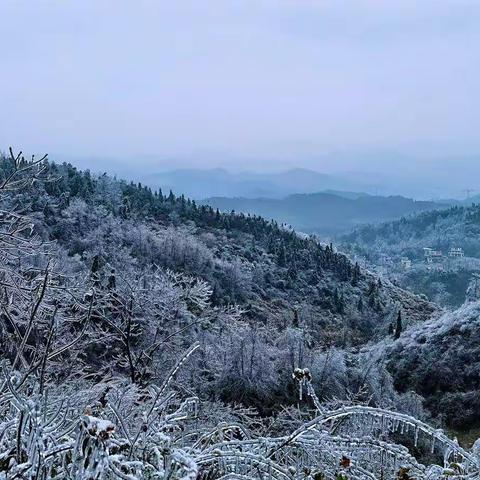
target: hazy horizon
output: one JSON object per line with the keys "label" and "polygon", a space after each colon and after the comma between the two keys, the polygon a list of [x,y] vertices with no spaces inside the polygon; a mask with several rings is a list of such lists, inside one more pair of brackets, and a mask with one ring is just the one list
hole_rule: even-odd
{"label": "hazy horizon", "polygon": [[[109,160],[113,169],[125,163],[156,169],[177,167],[247,169],[271,170],[300,167],[326,172],[350,170],[395,172],[398,156],[404,160],[404,168],[416,170],[418,165],[444,165],[480,153],[480,120],[479,3],[465,0],[331,1],[287,0],[281,1],[129,2],[97,1],[69,2],[53,1],[38,2],[2,1],[3,34],[1,91],[3,114],[0,124],[0,149],[11,145],[29,152],[76,158],[85,164],[93,157]],[[393,155],[394,166],[386,168],[384,164]]]}

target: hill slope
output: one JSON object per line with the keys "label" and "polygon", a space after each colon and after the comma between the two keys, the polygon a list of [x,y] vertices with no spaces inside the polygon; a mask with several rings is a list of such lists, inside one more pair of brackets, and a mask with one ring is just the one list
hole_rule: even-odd
{"label": "hill slope", "polygon": [[452,427],[467,429],[480,426],[480,302],[471,302],[452,313],[448,313],[437,319],[420,324],[407,331],[391,348],[389,354],[389,367],[394,377],[395,385],[400,392],[413,389],[426,398],[426,405],[434,414],[446,417]]}
{"label": "hill slope", "polygon": [[398,220],[375,225],[362,226],[341,238],[342,242],[363,247],[369,246],[371,250],[375,248],[394,254],[408,255],[414,257],[423,256],[422,248],[426,246],[437,249],[446,250],[453,244],[463,248],[466,255],[480,258],[480,205],[472,205],[468,207],[455,206],[451,208],[425,212],[409,218],[402,218]]}
{"label": "hill slope", "polygon": [[[388,277],[395,278],[399,285],[423,293],[436,302],[449,306],[459,307],[464,301],[467,288],[472,276],[480,271],[480,205],[472,205],[468,207],[457,206],[447,209],[421,213],[411,217],[376,225],[362,226],[338,239],[344,250],[353,255],[365,257],[369,263],[380,267]],[[425,263],[424,252],[425,246],[443,253],[443,257],[437,259],[433,265]],[[405,271],[400,268],[400,259],[407,256],[413,263],[412,269]],[[448,257],[451,247],[462,248],[465,258]],[[389,264],[385,266],[385,257],[389,258]]]}
{"label": "hill slope", "polygon": [[59,250],[56,255],[63,267],[65,276],[94,276],[104,287],[119,282],[136,282],[149,275],[154,266],[172,272],[200,277],[212,287],[212,307],[225,309],[234,303],[244,311],[239,320],[231,320],[219,314],[191,327],[179,312],[176,326],[159,323],[165,334],[177,328],[182,332],[172,348],[174,352],[195,340],[203,341],[205,356],[199,363],[200,377],[192,381],[201,393],[210,396],[242,401],[265,409],[292,399],[293,392],[290,377],[285,372],[305,363],[315,350],[328,345],[346,346],[363,344],[371,339],[385,337],[392,318],[400,308],[404,310],[406,325],[426,320],[438,311],[435,306],[364,271],[330,246],[324,247],[311,239],[303,238],[259,217],[217,213],[209,207],[199,206],[183,197],[164,196],[145,187],[115,180],[106,176],[94,177],[69,165],[48,165],[48,172],[58,180],[44,183],[36,182],[28,189],[9,198],[12,205],[29,205],[28,212],[35,220],[37,233],[46,240],[56,240]]}

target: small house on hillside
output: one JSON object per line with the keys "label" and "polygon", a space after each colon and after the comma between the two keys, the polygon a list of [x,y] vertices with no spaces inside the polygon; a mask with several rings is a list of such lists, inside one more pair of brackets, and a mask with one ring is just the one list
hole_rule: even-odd
{"label": "small house on hillside", "polygon": [[443,259],[443,254],[441,251],[432,249],[432,248],[425,247],[424,249],[423,247],[425,260],[428,263],[437,263],[442,261]]}
{"label": "small house on hillside", "polygon": [[407,257],[402,257],[400,263],[402,269],[406,270],[406,271],[411,269],[412,265],[412,261]]}
{"label": "small house on hillside", "polygon": [[449,251],[449,257],[454,258],[463,258],[464,256],[464,252],[462,248],[458,247],[451,247]]}

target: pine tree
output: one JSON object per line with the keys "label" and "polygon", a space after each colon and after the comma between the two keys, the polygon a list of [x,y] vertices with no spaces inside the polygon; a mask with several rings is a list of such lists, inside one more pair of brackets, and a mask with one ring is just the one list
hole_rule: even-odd
{"label": "pine tree", "polygon": [[98,254],[93,257],[93,260],[91,268],[91,277],[93,281],[95,287],[98,287],[100,284],[100,270],[102,265],[101,264],[101,258]]}
{"label": "pine tree", "polygon": [[339,295],[338,288],[335,288],[333,298],[334,303],[338,308],[339,299]]}
{"label": "pine tree", "polygon": [[395,331],[394,338],[397,339],[399,338],[402,332],[402,320],[401,311],[399,310],[396,322],[396,326]]}
{"label": "pine tree", "polygon": [[282,243],[279,247],[277,254],[277,262],[280,267],[285,267],[286,263],[286,252],[285,245]]}
{"label": "pine tree", "polygon": [[359,312],[363,312],[364,307],[362,298],[360,297],[358,301],[357,308]]}
{"label": "pine tree", "polygon": [[299,328],[300,324],[299,323],[299,319],[298,310],[296,307],[294,310],[293,327],[298,328]]}
{"label": "pine tree", "polygon": [[338,311],[339,313],[343,314],[345,310],[345,300],[343,292],[342,293],[339,298]]}
{"label": "pine tree", "polygon": [[356,286],[358,283],[360,276],[360,268],[358,262],[356,262],[352,272],[352,280],[351,282],[352,286]]}
{"label": "pine tree", "polygon": [[108,284],[107,286],[109,290],[114,290],[116,287],[116,282],[115,269],[113,269],[112,268],[111,273],[108,279]]}

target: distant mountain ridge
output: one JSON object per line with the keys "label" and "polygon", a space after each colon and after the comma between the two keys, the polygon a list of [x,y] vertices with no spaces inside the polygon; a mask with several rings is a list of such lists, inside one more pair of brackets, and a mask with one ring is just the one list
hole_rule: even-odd
{"label": "distant mountain ridge", "polygon": [[291,225],[296,229],[308,233],[318,233],[326,235],[334,235],[346,232],[361,224],[374,224],[425,211],[448,208],[449,204],[429,201],[418,201],[400,196],[392,196],[386,197],[350,192],[322,192],[310,194],[295,194],[282,199],[255,198],[257,199],[216,197],[205,199],[204,203],[225,212],[235,211],[246,214],[257,215]]}
{"label": "distant mountain ridge", "polygon": [[182,193],[194,199],[201,199],[213,197],[282,198],[295,193],[313,193],[321,191],[375,191],[375,185],[364,181],[355,181],[339,175],[332,175],[306,169],[298,168],[276,173],[263,173],[249,172],[233,173],[221,168],[207,170],[197,169],[181,169],[150,175],[145,179],[145,183],[155,188],[159,187],[168,193],[169,189],[176,193]]}
{"label": "distant mountain ridge", "polygon": [[[421,200],[455,199],[461,204],[463,200],[478,201],[472,196],[479,193],[474,180],[479,175],[480,155],[445,157],[414,158],[391,151],[349,152],[348,153],[332,152],[307,158],[302,156],[269,158],[237,155],[233,157],[227,153],[199,152],[181,156],[169,155],[136,155],[116,158],[83,156],[50,155],[50,158],[61,163],[66,160],[97,173],[106,172],[119,178],[127,178],[155,189],[161,188],[168,193],[170,188],[176,194],[183,194],[196,200],[216,196],[239,196],[249,198],[264,197],[279,198],[296,193],[312,193],[329,190],[364,192],[374,195],[400,195]],[[362,169],[360,165],[368,165],[368,170]]]}

